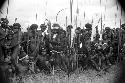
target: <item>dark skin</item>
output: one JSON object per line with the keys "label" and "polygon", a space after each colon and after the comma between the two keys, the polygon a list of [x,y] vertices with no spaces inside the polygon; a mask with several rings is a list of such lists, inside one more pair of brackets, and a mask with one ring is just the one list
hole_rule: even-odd
{"label": "dark skin", "polygon": [[47,28],[43,26],[42,28],[41,26],[41,30],[43,33],[46,29]]}

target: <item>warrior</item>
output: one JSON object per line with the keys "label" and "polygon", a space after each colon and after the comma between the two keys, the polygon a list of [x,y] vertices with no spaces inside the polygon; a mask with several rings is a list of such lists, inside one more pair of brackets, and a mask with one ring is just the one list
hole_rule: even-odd
{"label": "warrior", "polygon": [[[53,50],[55,50],[59,52],[62,51],[62,46],[65,46],[65,41],[66,37],[65,39],[66,35],[66,31],[60,28],[56,29],[55,28],[51,30],[52,32],[52,39],[51,43],[53,47]],[[63,48],[63,50],[64,50],[64,49]]]}
{"label": "warrior", "polygon": [[45,31],[47,27],[45,24],[41,24],[40,26],[41,30],[37,31],[38,33],[38,35],[40,39],[39,52],[39,54],[43,55],[41,54],[43,47],[46,51],[47,56],[43,56],[46,57],[48,60],[49,58],[48,54],[49,56],[50,54],[50,47],[49,38],[47,34],[46,35]]}
{"label": "warrior", "polygon": [[71,44],[71,29],[74,27],[72,25],[68,25],[66,29],[67,34],[66,37],[68,38],[69,46],[68,44],[69,48]]}
{"label": "warrior", "polygon": [[41,24],[40,27],[42,29],[37,31],[40,38],[40,35],[42,38],[45,34],[45,31],[47,27],[45,24]]}
{"label": "warrior", "polygon": [[[123,24],[122,24],[120,29],[118,29],[118,45],[117,43],[118,47],[118,60],[119,60],[121,56],[120,57],[120,52],[122,52],[121,48],[122,50],[124,48],[125,38],[125,23]],[[123,55],[122,57],[124,57]]]}
{"label": "warrior", "polygon": [[[7,44],[10,44],[12,37],[11,37],[13,33],[12,29],[11,31],[9,25],[8,24],[9,22],[7,18],[1,18],[1,22],[0,31],[0,40],[1,44],[0,47],[1,53],[0,51],[1,55],[4,55],[4,58],[7,58],[6,54],[4,53],[6,53],[4,49],[5,48],[9,49],[7,48]],[[5,43],[6,41],[6,45]],[[3,60],[4,60],[4,59],[3,58]]]}
{"label": "warrior", "polygon": [[110,27],[105,27],[105,31],[102,35],[102,38],[104,42],[106,42],[111,41],[112,37],[112,33]]}
{"label": "warrior", "polygon": [[41,30],[39,30],[38,29],[37,34],[40,40],[40,46],[45,46],[46,41],[45,41],[47,37],[45,36],[47,36],[45,32],[45,31],[47,27],[45,24],[41,24],[40,26]]}
{"label": "warrior", "polygon": [[86,25],[85,23],[86,30],[85,28],[86,32],[84,36],[85,41],[84,39],[85,43],[85,45],[89,51],[91,46],[89,45],[91,45],[91,41],[92,29],[92,25],[88,23]]}
{"label": "warrior", "polygon": [[6,63],[7,61],[6,62],[7,58],[11,56],[10,54],[12,50],[13,51],[11,48],[11,42],[13,38],[14,33],[12,31],[8,31],[8,33],[5,38],[2,42],[2,47],[1,45],[2,48],[2,50],[4,57]]}
{"label": "warrior", "polygon": [[98,26],[94,27],[96,28],[96,33],[94,39],[95,42],[99,42],[100,35],[98,31]]}
{"label": "warrior", "polygon": [[40,42],[39,39],[37,32],[38,25],[36,24],[32,24],[29,29],[28,32],[28,38],[29,36],[28,40],[29,38],[28,42],[29,40],[28,44],[28,48],[27,51],[28,49],[28,54],[32,57],[34,57],[38,51]]}
{"label": "warrior", "polygon": [[75,30],[76,35],[75,40],[75,46],[73,46],[77,49],[81,48],[80,47],[80,42],[81,32],[81,28],[79,27],[78,26]]}
{"label": "warrior", "polygon": [[5,30],[6,24],[8,24],[8,20],[4,18],[1,18],[1,22],[0,31],[0,58],[1,60],[0,61],[5,59],[3,59],[4,57],[3,56],[2,45],[3,41],[4,41],[7,34]]}
{"label": "warrior", "polygon": [[12,60],[13,64],[17,65],[18,61],[18,59],[17,58],[20,52],[19,53],[20,49],[20,44],[22,40],[22,35],[23,33],[21,31],[21,25],[18,23],[14,23],[13,26],[13,33],[14,31],[12,42],[11,40],[11,45],[9,45],[13,48],[12,55]]}
{"label": "warrior", "polygon": [[120,44],[122,47],[125,42],[125,24],[122,24],[121,27],[123,29],[119,30],[120,36]]}
{"label": "warrior", "polygon": [[41,72],[42,70],[46,72],[46,73],[50,73],[50,66],[51,68],[49,61],[49,54],[47,54],[47,50],[46,47],[42,47],[41,50],[40,50],[38,55],[40,56],[37,56],[36,66],[40,69]]}
{"label": "warrior", "polygon": [[[7,62],[11,63],[12,66],[13,64],[13,67],[20,69],[19,65],[18,64],[18,56],[20,52],[20,46],[22,34],[21,29],[20,27],[22,26],[18,23],[14,23],[12,27],[11,26],[12,30],[9,30],[7,31],[8,35],[7,33],[5,40],[2,41],[2,45],[5,57],[5,62]],[[11,58],[8,58],[9,57]]]}

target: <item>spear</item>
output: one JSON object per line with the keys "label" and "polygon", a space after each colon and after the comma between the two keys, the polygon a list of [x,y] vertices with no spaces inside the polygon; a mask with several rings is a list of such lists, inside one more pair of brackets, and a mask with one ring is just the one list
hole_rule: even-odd
{"label": "spear", "polygon": [[117,15],[115,12],[115,24],[116,26],[116,21]]}
{"label": "spear", "polygon": [[37,20],[37,12],[36,14],[36,22]]}
{"label": "spear", "polygon": [[47,6],[47,0],[46,1],[46,7],[45,12],[45,16],[46,18],[46,14]]}
{"label": "spear", "polygon": [[101,33],[100,31],[101,37],[100,37],[102,40],[102,12],[101,15]]}
{"label": "spear", "polygon": [[67,15],[66,17],[66,28],[67,26]]}
{"label": "spear", "polygon": [[117,10],[118,12],[119,7],[118,6],[118,2],[116,1]]}
{"label": "spear", "polygon": [[104,21],[105,19],[105,13],[104,15]]}
{"label": "spear", "polygon": [[77,0],[77,4],[76,15],[76,28],[77,26],[77,21],[78,17],[77,19],[79,13],[78,2],[78,0]]}
{"label": "spear", "polygon": [[91,24],[93,25],[94,20],[93,22],[93,16],[92,19]]}
{"label": "spear", "polygon": [[122,15],[122,6],[121,8],[121,17]]}
{"label": "spear", "polygon": [[77,27],[77,15],[76,17],[76,29]]}
{"label": "spear", "polygon": [[49,38],[51,41],[51,21],[47,19],[45,19],[49,22],[47,23],[48,27]]}
{"label": "spear", "polygon": [[17,19],[16,17],[15,20],[15,24],[17,20]]}
{"label": "spear", "polygon": [[9,1],[9,0],[8,1],[7,13],[6,18],[7,18],[8,13]]}
{"label": "spear", "polygon": [[9,5],[9,0],[8,1],[8,7]]}
{"label": "spear", "polygon": [[0,13],[3,14],[3,13],[0,9]]}
{"label": "spear", "polygon": [[[121,35],[119,30],[119,32],[118,36],[119,34],[118,40],[119,38],[118,43],[118,55],[119,57],[120,51],[121,39],[121,38],[120,34]],[[120,19],[120,30],[121,28],[121,17]],[[117,61],[118,63],[118,59],[117,57]]]}
{"label": "spear", "polygon": [[121,17],[120,19],[120,30],[121,28]]}
{"label": "spear", "polygon": [[101,0],[100,1],[100,6],[101,4]]}
{"label": "spear", "polygon": [[85,10],[84,12],[84,20],[85,18]]}
{"label": "spear", "polygon": [[28,37],[27,42],[27,53],[28,55],[28,51],[29,39],[29,24],[27,30],[28,34],[27,32],[27,39]]}
{"label": "spear", "polygon": [[102,32],[102,12],[101,14],[101,34]]}
{"label": "spear", "polygon": [[71,25],[72,23],[72,12],[73,0],[70,0],[70,11],[71,21]]}
{"label": "spear", "polygon": [[7,19],[8,11],[8,6],[7,8],[7,13],[6,17]]}
{"label": "spear", "polygon": [[[7,11],[6,19],[7,19],[8,13],[9,1],[10,0],[8,0],[8,4]],[[5,29],[6,34],[7,33],[7,29]]]}

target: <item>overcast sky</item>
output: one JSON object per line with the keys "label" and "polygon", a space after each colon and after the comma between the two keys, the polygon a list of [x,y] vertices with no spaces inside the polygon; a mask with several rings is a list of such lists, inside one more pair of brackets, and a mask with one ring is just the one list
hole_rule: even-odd
{"label": "overcast sky", "polygon": [[[44,23],[45,18],[49,19],[52,23],[55,23],[56,21],[56,16],[59,11],[63,9],[65,9],[64,10],[60,12],[57,19],[59,24],[63,27],[65,27],[66,19],[66,15],[68,18],[68,24],[70,24],[70,4],[70,0],[11,0],[9,1],[8,14],[8,18],[10,22],[10,24],[13,24],[15,19],[16,18],[17,18],[17,22],[19,22],[22,26],[24,32],[29,24],[30,26],[32,23],[36,23],[40,25],[42,23]],[[119,27],[120,23],[119,24],[120,18],[121,18],[122,19],[122,23],[124,23],[124,15],[121,17],[121,8],[122,7],[118,6],[118,10],[117,11],[116,0],[101,0],[101,6],[100,4],[100,0],[73,0],[73,24],[75,27],[75,18],[76,14],[77,4],[78,3],[79,12],[78,17],[78,26],[84,27],[83,26],[88,22],[92,23],[91,22],[93,17],[94,22],[93,26],[96,26],[98,21],[101,16],[101,12],[102,14],[103,24],[105,24],[105,26],[110,26],[111,28],[118,27]],[[4,13],[0,16],[5,17],[7,14],[7,5],[8,7],[7,0],[3,7],[1,11]],[[37,18],[38,16],[37,22],[35,18],[37,12]],[[117,18],[115,19],[115,14],[117,14]],[[84,17],[84,11],[85,13],[85,20]],[[115,21],[116,19],[116,24],[115,26]],[[104,20],[104,16],[105,14],[105,18]],[[45,14],[46,11],[46,16]]]}

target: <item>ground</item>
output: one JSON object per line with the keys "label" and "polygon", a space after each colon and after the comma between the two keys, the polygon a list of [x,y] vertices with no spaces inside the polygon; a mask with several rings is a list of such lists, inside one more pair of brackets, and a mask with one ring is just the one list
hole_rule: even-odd
{"label": "ground", "polygon": [[84,72],[79,72],[82,70],[78,70],[68,78],[69,77],[62,72],[59,72],[62,74],[55,73],[54,75],[50,75],[48,76],[42,73],[35,74],[23,77],[24,78],[20,79],[20,82],[18,78],[14,83],[114,83],[117,79],[119,76],[120,71],[120,67],[118,65],[114,65],[112,66],[108,69],[106,71],[102,71],[98,72],[94,70],[90,69],[82,71]]}

